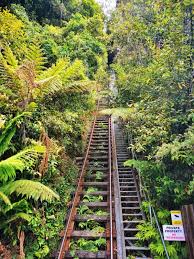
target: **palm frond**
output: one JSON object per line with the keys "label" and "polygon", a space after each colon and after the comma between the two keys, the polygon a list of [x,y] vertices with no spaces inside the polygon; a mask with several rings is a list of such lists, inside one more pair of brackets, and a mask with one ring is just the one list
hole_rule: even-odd
{"label": "palm frond", "polygon": [[8,150],[10,142],[15,133],[16,129],[16,123],[21,120],[21,118],[25,117],[26,116],[31,114],[29,113],[25,112],[17,116],[10,120],[5,128],[1,134],[0,139],[0,156],[3,155],[6,150]]}
{"label": "palm frond", "polygon": [[44,56],[44,52],[40,45],[41,44],[34,43],[30,45],[31,46],[27,49],[26,58],[28,60],[34,62],[35,67],[36,75],[40,74],[45,68],[46,61],[46,57]]}
{"label": "palm frond", "polygon": [[6,205],[11,206],[11,203],[7,195],[6,195],[2,192],[0,190],[0,199],[3,200]]}
{"label": "palm frond", "polygon": [[43,146],[38,145],[30,148],[24,149],[26,150],[21,151],[15,155],[4,160],[0,162],[0,181],[5,182],[6,182],[10,179],[11,179],[15,178],[17,170],[21,172],[27,167],[31,167],[36,163],[39,156],[45,152],[45,147]]}
{"label": "palm frond", "polygon": [[38,200],[50,202],[55,199],[59,199],[59,198],[58,194],[57,194],[48,187],[39,182],[37,182],[29,180],[18,180],[13,182],[12,182],[3,187],[2,188],[5,193],[10,195],[11,194],[15,192],[18,196],[19,195],[25,196],[30,199],[31,198],[37,201]]}

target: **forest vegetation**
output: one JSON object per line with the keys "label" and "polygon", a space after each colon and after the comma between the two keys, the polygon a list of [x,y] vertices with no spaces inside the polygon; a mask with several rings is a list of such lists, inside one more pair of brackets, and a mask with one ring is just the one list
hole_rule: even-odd
{"label": "forest vegetation", "polygon": [[[57,1],[41,1],[28,2],[22,1],[1,1],[0,22],[0,124],[1,131],[0,144],[1,161],[0,166],[0,230],[3,241],[1,245],[0,252],[7,254],[8,258],[17,254],[22,256],[26,253],[27,258],[48,258],[58,247],[60,239],[59,233],[64,229],[64,219],[70,199],[76,183],[75,181],[78,172],[73,159],[82,152],[87,131],[86,125],[90,125],[91,114],[95,108],[96,90],[104,81],[105,85],[107,78],[106,69],[107,63],[106,36],[104,32],[104,15],[100,7],[93,1],[88,0],[80,1],[69,1],[63,5]],[[19,249],[19,245],[25,244],[23,249]]]}
{"label": "forest vegetation", "polygon": [[[104,30],[105,17],[101,8],[94,0],[38,0],[34,1],[12,0],[1,0],[0,5],[0,166],[0,254],[14,259],[18,254],[22,258],[50,258],[58,248],[71,195],[75,188],[78,171],[74,161],[83,152],[86,137],[100,89],[106,89],[109,82],[109,70],[115,71],[118,96],[103,91],[112,98],[112,108],[103,112],[121,117],[124,129],[129,140],[129,147],[136,156],[124,163],[138,169],[143,182],[145,192],[150,201],[142,204],[147,213],[150,202],[156,208],[160,223],[170,223],[170,209],[180,209],[182,205],[193,203],[194,197],[194,156],[193,55],[193,8],[190,0],[166,0],[162,1],[146,0],[125,1],[119,4],[107,25],[108,31]],[[156,258],[165,258],[163,246],[155,227],[146,222],[140,225],[139,239],[149,241],[151,251]],[[174,244],[166,243],[171,258],[187,258],[186,247],[175,241]],[[108,69],[108,53],[113,53],[118,50],[113,62]]]}
{"label": "forest vegetation", "polygon": [[[193,203],[194,199],[194,109],[193,103],[194,93],[193,85],[194,71],[193,64],[194,50],[193,21],[193,7],[191,1],[136,1],[127,1],[119,6],[113,15],[109,25],[110,35],[109,43],[112,49],[119,49],[117,56],[111,67],[116,73],[116,84],[118,91],[118,95],[116,99],[117,107],[105,112],[122,117],[124,124],[124,128],[129,140],[129,148],[135,153],[134,158],[125,162],[127,166],[132,166],[139,171],[143,184],[144,191],[149,198],[149,202],[143,203],[147,212],[150,202],[158,212],[158,217],[161,224],[170,223],[170,210],[181,209],[181,205]],[[151,225],[147,224],[140,226],[139,238],[150,241],[150,248],[155,258],[165,258],[164,251],[160,238]],[[185,250],[179,243],[173,244],[168,243],[167,249],[171,258],[188,258]]]}

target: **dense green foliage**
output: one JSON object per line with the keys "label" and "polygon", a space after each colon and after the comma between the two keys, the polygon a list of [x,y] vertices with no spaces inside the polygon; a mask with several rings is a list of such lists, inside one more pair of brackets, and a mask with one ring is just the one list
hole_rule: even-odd
{"label": "dense green foliage", "polygon": [[100,8],[93,0],[75,1],[67,1],[63,3],[54,0],[46,1],[1,1],[0,20],[0,152],[1,159],[0,164],[0,233],[5,245],[1,255],[10,254],[11,258],[17,254],[23,258],[25,253],[26,258],[48,258],[58,247],[60,238],[59,234],[64,227],[64,219],[74,186],[77,175],[77,169],[72,160],[78,154],[82,152],[86,133],[93,110],[95,106],[96,90],[101,87],[101,82],[106,83],[107,78],[106,71],[107,56],[106,47],[106,36],[103,30],[104,26],[104,16]]}
{"label": "dense green foliage", "polygon": [[[117,77],[117,84],[119,92],[118,101],[121,104],[125,104],[128,108],[121,110],[125,114],[124,119],[129,121],[126,126],[126,130],[133,138],[132,148],[137,153],[138,157],[147,160],[147,162],[131,162],[135,167],[139,168],[143,175],[146,184],[148,188],[152,189],[152,196],[159,204],[168,208],[179,207],[186,202],[192,201],[194,192],[189,191],[193,181],[192,176],[194,160],[193,145],[194,136],[193,119],[193,99],[191,57],[192,59],[193,51],[189,43],[191,36],[188,31],[188,24],[183,25],[184,19],[187,14],[187,7],[177,2],[162,1],[162,3],[150,1],[134,1],[126,5],[121,5],[115,14],[110,25],[113,47],[118,47],[120,51],[115,62],[112,66],[116,73]],[[149,188],[154,185],[156,188]]]}
{"label": "dense green foliage", "polygon": [[[104,15],[98,4],[93,0],[69,0],[65,1],[55,0],[2,0],[0,5],[0,156],[0,232],[2,239],[0,257],[5,255],[13,258],[18,255],[22,258],[49,258],[58,247],[61,232],[64,227],[64,219],[75,183],[78,171],[73,161],[76,155],[83,151],[87,130],[94,108],[98,89],[108,83],[107,68],[107,51],[117,54],[111,69],[115,71],[118,91],[115,108],[105,112],[116,114],[123,119],[124,128],[130,140],[129,147],[138,156],[126,162],[127,166],[132,166],[138,170],[143,181],[145,192],[149,195],[151,204],[157,209],[157,214],[160,224],[169,223],[169,209],[179,209],[184,204],[192,203],[194,199],[194,121],[193,90],[193,31],[191,20],[194,12],[190,0],[179,1],[130,0],[119,5],[108,25],[108,36],[104,30]],[[157,258],[164,259],[164,250],[154,224],[145,222],[139,226],[138,243],[149,241],[152,254]],[[71,252],[74,256],[76,248],[95,252],[105,247],[106,240],[102,238],[91,240],[81,239],[71,243]],[[185,250],[181,244],[167,242],[167,250],[173,259],[187,257]],[[95,221],[79,222],[79,228],[100,233],[106,230]],[[103,209],[92,209],[82,204],[78,209],[78,215],[108,215]],[[91,195],[99,188],[88,188],[83,198],[87,202],[101,202],[104,197]],[[144,202],[143,209],[148,213],[149,202]],[[96,181],[101,180],[102,172],[96,172]]]}
{"label": "dense green foliage", "polygon": [[[128,160],[126,165],[135,167],[140,173],[146,193],[150,196],[153,206],[162,213],[166,209],[180,209],[182,205],[192,203],[194,199],[193,171],[194,167],[194,133],[193,79],[193,30],[191,26],[192,10],[191,1],[168,1],[146,1],[136,0],[121,4],[113,16],[109,26],[111,33],[111,48],[120,50],[112,67],[116,74],[116,82],[118,89],[117,103],[124,108],[116,108],[109,111],[123,118],[126,132],[130,138],[129,146],[137,154],[137,160]],[[152,225],[143,225],[139,235],[145,236],[146,230],[150,236],[146,239],[151,241],[150,247],[156,258],[165,258],[164,250],[157,233],[151,231]],[[169,247],[169,254],[174,258],[186,258],[181,248]],[[169,214],[162,223],[170,223]]]}
{"label": "dense green foliage", "polygon": [[42,24],[46,24],[63,25],[70,20],[73,15],[77,13],[84,17],[92,17],[96,14],[102,15],[102,12],[98,4],[93,0],[85,0],[81,1],[77,0],[35,0],[30,1],[22,0],[2,0],[0,4],[1,7],[8,7],[12,10],[16,9],[21,10],[20,6],[24,7],[30,19],[36,20]]}

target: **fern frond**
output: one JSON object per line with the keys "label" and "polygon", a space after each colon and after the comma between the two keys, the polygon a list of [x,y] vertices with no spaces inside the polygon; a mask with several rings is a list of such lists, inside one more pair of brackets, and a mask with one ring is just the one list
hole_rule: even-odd
{"label": "fern frond", "polygon": [[2,228],[6,226],[8,224],[18,219],[22,219],[27,221],[30,222],[32,218],[30,215],[22,212],[18,212],[20,213],[17,213],[8,219],[9,220],[3,221],[3,224],[0,224],[0,228]]}
{"label": "fern frond", "polygon": [[78,60],[75,60],[73,64],[66,69],[65,70],[63,74],[61,76],[63,84],[64,83],[70,82],[77,81],[87,80],[86,74],[86,70],[84,65],[82,61]]}
{"label": "fern frond", "polygon": [[59,199],[59,198],[58,194],[57,194],[48,187],[39,182],[37,182],[29,180],[18,180],[13,182],[12,182],[3,187],[2,188],[5,193],[10,195],[11,194],[14,192],[18,195],[26,196],[26,197],[30,199],[31,198],[37,201],[38,200],[50,202],[55,199]]}
{"label": "fern frond", "polygon": [[5,152],[6,151],[9,149],[9,145],[13,136],[14,136],[16,131],[16,127],[14,125],[13,128],[9,128],[5,131],[2,134],[0,138],[0,155],[3,155]]}
{"label": "fern frond", "polygon": [[7,195],[6,195],[2,192],[0,190],[0,199],[3,200],[6,205],[11,206],[11,203]]}
{"label": "fern frond", "polygon": [[24,150],[11,157],[8,158],[0,162],[0,181],[5,182],[11,179],[15,178],[17,170],[21,172],[27,167],[31,167],[35,164],[37,160],[40,155],[41,154],[45,152],[45,147],[43,146],[38,146],[38,145]]}
{"label": "fern frond", "polygon": [[27,49],[26,58],[28,60],[34,62],[35,67],[36,75],[40,74],[45,68],[46,61],[46,57],[44,56],[44,52],[40,45],[36,43],[34,43],[30,45],[31,46]]}
{"label": "fern frond", "polygon": [[78,92],[76,93],[83,92],[90,92],[95,89],[97,89],[97,85],[95,81],[92,81],[86,80],[84,81],[76,81],[72,83],[66,85],[65,88],[65,92]]}
{"label": "fern frond", "polygon": [[29,209],[29,205],[28,201],[24,198],[25,199],[21,199],[17,202],[12,203],[11,206],[6,206],[5,209],[4,207],[2,212],[5,214],[10,211],[12,210],[15,211],[27,211]]}
{"label": "fern frond", "polygon": [[16,123],[21,120],[21,118],[25,117],[26,116],[31,114],[29,113],[25,112],[15,117],[9,121],[6,127],[3,131],[0,137],[0,156],[3,155],[6,150],[8,150],[10,142],[15,133],[16,129]]}
{"label": "fern frond", "polygon": [[2,84],[10,88],[14,88],[17,83],[17,79],[14,73],[9,67],[6,63],[6,62],[3,61],[3,57],[1,53],[0,55],[0,79]]}
{"label": "fern frond", "polygon": [[4,47],[3,56],[3,58],[7,65],[12,69],[13,69],[13,71],[17,68],[18,64],[18,61],[12,51],[10,47],[8,45]]}
{"label": "fern frond", "polygon": [[49,78],[51,77],[60,75],[68,66],[69,64],[69,60],[67,59],[60,59],[55,63],[57,64],[54,64],[49,68],[41,73],[39,77],[37,78],[41,80],[42,79]]}
{"label": "fern frond", "polygon": [[54,93],[55,92],[62,88],[62,82],[59,76],[53,76],[48,78],[47,78],[43,80],[36,82],[37,85],[44,94]]}

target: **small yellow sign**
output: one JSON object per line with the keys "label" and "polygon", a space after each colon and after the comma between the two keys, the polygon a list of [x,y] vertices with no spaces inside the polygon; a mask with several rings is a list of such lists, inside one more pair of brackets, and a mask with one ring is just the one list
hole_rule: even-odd
{"label": "small yellow sign", "polygon": [[175,211],[171,211],[172,226],[173,225],[183,225],[181,211],[177,210],[173,210]]}

